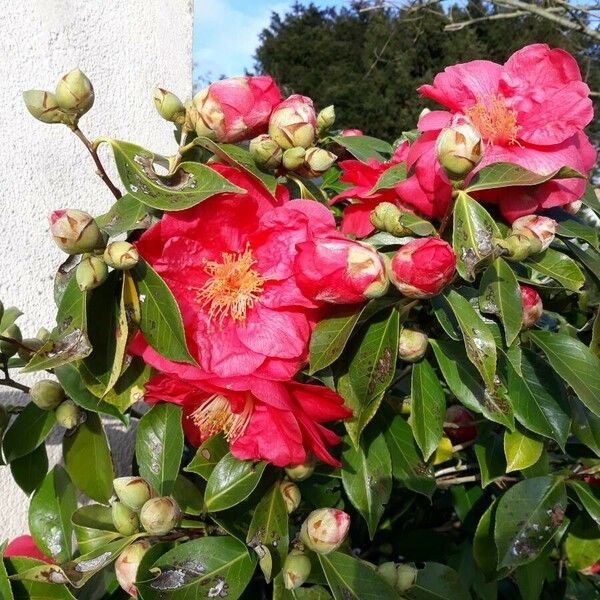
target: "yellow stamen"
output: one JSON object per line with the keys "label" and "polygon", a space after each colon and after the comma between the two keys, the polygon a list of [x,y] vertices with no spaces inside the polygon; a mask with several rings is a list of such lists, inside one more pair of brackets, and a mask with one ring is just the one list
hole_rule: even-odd
{"label": "yellow stamen", "polygon": [[508,108],[502,96],[489,96],[486,102],[480,97],[475,105],[466,109],[465,114],[469,117],[484,139],[491,144],[507,144],[511,145],[517,143],[517,136],[518,128],[516,111]]}
{"label": "yellow stamen", "polygon": [[204,436],[209,437],[218,433],[223,432],[228,441],[233,442],[241,436],[245,431],[249,423],[253,408],[253,402],[252,397],[248,395],[243,411],[240,413],[234,413],[231,409],[228,399],[224,396],[216,394],[209,398],[197,409],[190,416],[194,423],[200,430]]}

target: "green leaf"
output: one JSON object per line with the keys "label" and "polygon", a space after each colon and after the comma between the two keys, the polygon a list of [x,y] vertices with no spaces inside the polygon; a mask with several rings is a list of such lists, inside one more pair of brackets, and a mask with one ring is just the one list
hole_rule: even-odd
{"label": "green leaf", "polygon": [[106,436],[99,416],[95,413],[87,413],[86,421],[78,427],[74,434],[63,437],[63,456],[66,470],[75,486],[90,498],[98,502],[106,504],[112,495],[112,481],[114,477],[114,473],[111,455]]}
{"label": "green leaf", "polygon": [[598,230],[575,219],[566,219],[566,220],[559,222],[556,233],[559,237],[570,239],[577,238],[587,242],[597,249],[598,247]]}
{"label": "green leaf", "polygon": [[17,581],[12,578],[21,573],[36,567],[43,569],[45,568],[49,575],[53,572],[48,569],[48,564],[38,560],[24,557],[10,557],[5,560],[7,572],[12,580],[11,584],[14,595],[14,600],[75,600],[75,598],[70,592],[66,586],[55,583],[42,582],[26,581]]}
{"label": "green leaf", "polygon": [[453,225],[452,244],[457,260],[457,270],[461,277],[467,281],[474,282],[476,269],[478,265],[492,256],[493,247],[492,238],[501,236],[499,230],[494,220],[479,202],[470,197],[466,193],[460,192],[456,200],[453,211]]}
{"label": "green leaf", "polygon": [[405,212],[400,215],[399,224],[411,230],[415,235],[422,236],[429,236],[436,235],[436,230],[431,222],[411,213]]}
{"label": "green leaf", "polygon": [[594,523],[588,518],[584,516],[579,516],[570,527],[564,543],[564,550],[570,566],[572,569],[581,570],[593,566],[600,558],[600,532],[596,523]]}
{"label": "green leaf", "polygon": [[280,488],[280,482],[276,481],[267,491],[258,503],[247,533],[246,543],[260,555],[265,547],[272,557],[276,558],[268,572],[263,568],[264,576],[269,582],[282,568],[288,552],[289,539],[288,524],[288,513]]}
{"label": "green leaf", "polygon": [[591,274],[593,276],[597,278],[600,277],[600,253],[594,247],[587,247],[586,250],[581,249],[578,245],[566,239],[564,243],[569,250],[571,254],[583,264]]}
{"label": "green leaf", "polygon": [[204,513],[204,499],[203,494],[199,487],[189,479],[180,474],[177,477],[171,496],[172,495],[176,501],[182,512],[188,515],[200,515]]}
{"label": "green leaf", "polygon": [[404,597],[411,600],[471,600],[471,596],[461,581],[457,572],[445,565],[428,561],[423,569],[418,570],[417,578],[413,586],[404,593]]}
{"label": "green leaf", "polygon": [[368,197],[382,189],[388,189],[393,188],[400,182],[405,180],[407,176],[406,163],[398,163],[385,170],[379,177],[373,187],[367,194]]}
{"label": "green leaf", "polygon": [[411,412],[410,423],[414,437],[426,460],[428,460],[435,451],[443,435],[443,426],[445,407],[445,395],[442,387],[434,370],[426,358],[415,364],[412,369],[411,390]]}
{"label": "green leaf", "polygon": [[23,315],[22,311],[15,307],[11,306],[4,309],[4,311],[0,319],[0,331],[3,331],[13,324],[19,317]]}
{"label": "green leaf", "polygon": [[54,426],[55,422],[55,416],[53,411],[46,411],[39,408],[31,401],[17,416],[5,433],[3,441],[3,450],[6,461],[11,462],[34,451],[39,445],[43,443]]}
{"label": "green leaf", "polygon": [[436,488],[436,485],[431,468],[422,460],[410,427],[400,415],[396,415],[387,421],[388,426],[384,429],[384,433],[391,459],[393,477],[406,487],[418,493],[431,497]]}
{"label": "green leaf", "polygon": [[78,545],[81,554],[86,554],[95,550],[121,537],[114,527],[111,508],[107,506],[96,504],[90,504],[78,508],[73,514],[71,519]]}
{"label": "green leaf", "polygon": [[43,481],[48,471],[48,458],[45,445],[41,444],[34,450],[30,453],[14,460],[10,464],[11,473],[14,480],[27,496],[37,489]]}
{"label": "green leaf", "polygon": [[[0,559],[0,597],[3,600],[15,600],[11,589],[10,582],[8,578],[8,574],[6,568],[2,559]],[[0,557],[2,557],[4,553],[7,543],[5,542],[0,545]]]}
{"label": "green leaf", "polygon": [[507,346],[511,345],[518,335],[521,329],[523,311],[519,286],[516,276],[506,261],[498,257],[486,270],[481,279],[479,290],[479,305],[482,313],[493,314],[498,316],[503,324]]}
{"label": "green leaf", "polygon": [[549,248],[541,253],[527,258],[525,264],[529,265],[536,272],[549,277],[553,279],[566,289],[573,292],[578,292],[585,282],[585,278],[581,270],[575,261],[566,255],[551,248]]}
{"label": "green leaf", "polygon": [[184,446],[184,438],[181,420],[181,408],[171,403],[158,403],[140,419],[137,430],[135,452],[140,474],[143,478],[147,480],[160,496],[171,494],[178,474]]}
{"label": "green leaf", "polygon": [[218,463],[229,451],[229,446],[223,435],[213,435],[203,442],[197,450],[195,455],[191,462],[184,469],[184,471],[194,473],[207,480],[215,467]]}
{"label": "green leaf", "polygon": [[259,483],[267,463],[263,462],[240,461],[228,452],[217,464],[208,478],[205,494],[205,502],[208,512],[217,512],[234,506],[247,498]]}
{"label": "green leaf", "polygon": [[595,188],[592,184],[588,182],[586,186],[585,194],[580,198],[584,205],[593,210],[600,215],[600,201],[595,192]]}
{"label": "green leaf", "polygon": [[499,389],[491,391],[486,388],[477,371],[469,361],[462,343],[446,340],[437,340],[429,339],[430,343],[443,376],[452,394],[465,406],[472,411],[483,414],[487,419],[502,424],[510,430],[514,430],[514,417],[512,408],[506,396],[500,393]]}
{"label": "green leaf", "polygon": [[595,415],[600,416],[600,359],[591,352],[589,348],[578,340],[567,335],[538,331],[532,331],[528,334],[532,340],[545,354],[551,366],[573,389],[580,399]]}
{"label": "green leaf", "polygon": [[467,300],[456,291],[452,290],[445,294],[444,298],[452,310],[458,322],[463,338],[468,358],[480,373],[488,389],[494,390],[496,386],[495,378],[496,374],[496,344],[492,333],[487,325]]}
{"label": "green leaf", "polygon": [[506,472],[523,470],[535,464],[539,459],[542,453],[544,447],[543,443],[538,440],[526,435],[518,430],[511,432],[505,432],[504,437],[504,451],[506,459]]}
{"label": "green leaf", "polygon": [[392,147],[388,142],[369,136],[338,136],[332,138],[335,142],[347,149],[349,153],[362,162],[366,162],[370,158],[374,158],[380,162],[384,162],[388,159],[386,155],[391,155],[393,151]]}
{"label": "green leaf", "polygon": [[525,565],[519,567],[514,571],[515,578],[522,600],[539,600],[542,596],[542,592],[545,580],[549,571],[554,572],[554,567],[547,555],[541,555],[538,559]]}
{"label": "green leaf", "polygon": [[278,575],[274,580],[273,585],[273,593],[272,600],[331,600],[331,595],[326,589],[321,586],[316,585],[309,587],[301,587],[294,590],[289,590],[285,588],[282,575]]}
{"label": "green leaf", "polygon": [[95,143],[104,142],[109,143],[112,149],[119,175],[128,193],[143,204],[160,210],[177,211],[189,208],[216,194],[224,192],[245,193],[244,190],[232,184],[214,170],[204,164],[192,162],[183,162],[172,176],[159,175],[155,169],[155,163],[165,163],[165,158],[134,144],[109,138],[99,138]]}
{"label": "green leaf", "polygon": [[130,194],[125,194],[114,204],[108,212],[95,218],[97,225],[110,237],[115,237],[127,232],[140,229],[146,229],[150,226],[152,221],[146,206]]}
{"label": "green leaf", "polygon": [[355,557],[337,551],[318,556],[321,565],[335,600],[392,600],[400,598],[399,593],[386,582],[371,566]]}
{"label": "green leaf", "polygon": [[572,432],[576,437],[600,458],[600,418],[592,413],[578,398],[569,396],[570,415],[572,416]]}
{"label": "green leaf", "polygon": [[567,503],[567,497],[564,482],[558,477],[545,476],[520,481],[510,488],[499,500],[495,521],[494,537],[498,551],[498,566],[513,568],[535,560],[551,540],[563,522]]}
{"label": "green leaf", "polygon": [[392,309],[382,313],[379,317],[370,322],[365,328],[357,342],[348,369],[351,385],[361,403],[368,404],[385,391],[392,381],[395,371],[398,346],[399,326],[399,311]]}
{"label": "green leaf", "polygon": [[391,478],[392,470],[390,454],[383,434],[374,435],[375,430],[371,429],[368,434],[362,437],[359,448],[355,448],[353,444],[348,439],[342,453],[342,480],[345,491],[350,501],[360,513],[366,521],[371,539],[373,539],[391,493],[392,483]]}
{"label": "green leaf", "polygon": [[145,261],[140,261],[132,270],[138,289],[141,306],[141,316],[140,327],[145,339],[151,347],[164,357],[170,360],[194,364],[194,360],[189,353],[186,343],[185,333],[179,308],[169,288],[154,270]]}
{"label": "green leaf", "polygon": [[255,566],[255,561],[243,543],[231,537],[206,537],[181,544],[161,556],[153,565],[153,572],[160,571],[154,579],[136,584],[143,598],[168,598],[168,600],[200,600],[200,598],[216,598],[225,597],[229,600],[238,600],[251,579]]}
{"label": "green leaf", "polygon": [[71,522],[71,516],[77,506],[75,489],[64,469],[57,464],[47,475],[41,485],[33,495],[30,502],[28,519],[30,532],[40,550],[48,556],[59,562],[67,561],[71,556],[73,528]]}
{"label": "green leaf", "polygon": [[481,484],[484,489],[486,487],[505,474],[506,466],[506,462],[503,447],[503,440],[502,436],[495,433],[487,432],[477,438],[474,448],[475,455],[480,469],[481,477]]}
{"label": "green leaf", "polygon": [[496,513],[498,504],[497,499],[488,507],[481,517],[476,529],[473,540],[473,556],[476,564],[488,580],[495,578],[497,569],[498,556],[494,538],[494,524],[496,520]]}
{"label": "green leaf", "polygon": [[585,179],[585,176],[570,167],[562,167],[549,174],[543,175],[528,170],[516,164],[510,163],[499,162],[487,166],[478,171],[469,184],[466,191],[469,193],[477,191],[518,186],[534,186],[555,179],[576,178]]}

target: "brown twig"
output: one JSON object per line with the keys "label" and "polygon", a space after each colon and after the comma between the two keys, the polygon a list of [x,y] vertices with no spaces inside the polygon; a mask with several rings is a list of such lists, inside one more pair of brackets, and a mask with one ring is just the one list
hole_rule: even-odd
{"label": "brown twig", "polygon": [[2,360],[2,370],[4,374],[4,378],[0,380],[0,385],[8,387],[19,390],[25,393],[29,393],[30,388],[13,380],[10,376],[7,360]]}

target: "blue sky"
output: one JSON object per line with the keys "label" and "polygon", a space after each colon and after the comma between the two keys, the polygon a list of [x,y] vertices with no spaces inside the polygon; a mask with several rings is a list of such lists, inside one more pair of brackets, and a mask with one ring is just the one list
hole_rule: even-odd
{"label": "blue sky", "polygon": [[[245,68],[252,69],[254,52],[258,44],[258,34],[269,24],[272,11],[283,15],[293,4],[295,0],[194,0],[194,24],[193,53],[195,66],[194,75],[195,82],[200,77],[205,80],[217,79],[220,75],[231,76],[243,74]],[[320,7],[349,5],[350,0],[313,0],[313,3]],[[301,0],[300,4],[309,4],[309,0]]]}

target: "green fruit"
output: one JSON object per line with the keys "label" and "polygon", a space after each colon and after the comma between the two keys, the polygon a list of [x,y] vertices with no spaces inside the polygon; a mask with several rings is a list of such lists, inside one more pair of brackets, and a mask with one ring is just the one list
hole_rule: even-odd
{"label": "green fruit", "polygon": [[72,400],[68,399],[60,404],[56,409],[55,414],[57,424],[67,429],[71,429],[77,426],[81,421],[83,419],[84,413]]}
{"label": "green fruit", "polygon": [[30,390],[30,395],[33,402],[40,408],[44,410],[54,410],[62,403],[65,397],[64,391],[60,384],[52,380],[42,380],[33,384]]}

